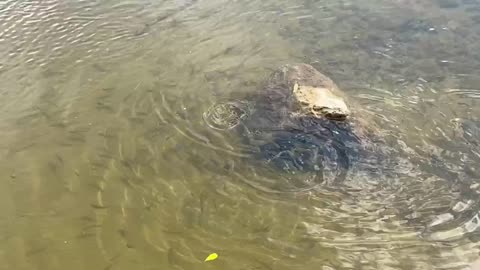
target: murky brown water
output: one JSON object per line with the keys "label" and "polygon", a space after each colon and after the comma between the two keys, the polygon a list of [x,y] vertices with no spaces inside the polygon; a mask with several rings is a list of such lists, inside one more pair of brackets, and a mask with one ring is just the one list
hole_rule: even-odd
{"label": "murky brown water", "polygon": [[[0,186],[0,269],[303,269],[465,269],[480,256],[480,165],[480,3],[476,0],[317,1],[285,0],[216,1],[194,0],[158,1],[9,1],[0,1]],[[278,186],[286,176],[270,168],[260,167],[250,156],[252,149],[233,132],[210,129],[201,115],[212,105],[230,96],[256,91],[268,75],[281,64],[306,61],[334,79],[349,97],[357,115],[376,129],[384,161],[376,164],[374,156],[350,165],[341,185],[329,181],[296,189]],[[213,251],[221,256],[215,261],[204,264],[203,259]],[[335,171],[324,171],[327,181]]]}

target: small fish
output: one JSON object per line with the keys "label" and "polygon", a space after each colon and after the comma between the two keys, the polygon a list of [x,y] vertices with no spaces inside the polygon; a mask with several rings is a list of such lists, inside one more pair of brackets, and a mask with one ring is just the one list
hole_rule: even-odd
{"label": "small fish", "polygon": [[102,205],[96,204],[92,204],[94,203],[90,204],[91,207],[95,209],[107,209],[108,207]]}

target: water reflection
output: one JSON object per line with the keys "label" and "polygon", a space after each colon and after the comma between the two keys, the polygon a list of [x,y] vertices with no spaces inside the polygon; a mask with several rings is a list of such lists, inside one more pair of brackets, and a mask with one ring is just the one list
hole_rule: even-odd
{"label": "water reflection", "polygon": [[[8,269],[83,269],[88,268],[111,269],[202,269],[464,269],[478,257],[479,192],[478,173],[479,148],[478,63],[478,2],[474,1],[294,1],[85,1],[69,2],[47,1],[0,1],[0,128],[1,181],[0,262]],[[352,163],[341,186],[323,184],[293,192],[274,192],[283,173],[251,164],[252,149],[234,133],[208,128],[202,114],[225,97],[244,96],[257,90],[276,66],[296,62],[308,62],[335,80],[355,104],[355,113],[376,131],[375,155],[362,156],[358,163]],[[201,262],[210,252],[220,253],[220,258],[209,265]]]}

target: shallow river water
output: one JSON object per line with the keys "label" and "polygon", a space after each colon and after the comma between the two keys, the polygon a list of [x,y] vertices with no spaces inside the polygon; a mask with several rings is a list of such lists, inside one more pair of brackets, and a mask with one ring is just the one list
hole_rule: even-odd
{"label": "shallow river water", "polygon": [[[0,0],[0,269],[196,269],[267,270],[352,269],[465,269],[480,256],[480,4],[479,0],[279,0],[171,0],[167,1],[129,0],[34,1]],[[334,160],[321,171],[323,182],[315,183],[300,179],[309,175],[291,176],[253,160],[251,153],[259,150],[245,144],[234,131],[210,129],[202,116],[211,106],[230,97],[258,91],[269,74],[281,64],[307,62],[332,78],[348,96],[355,115],[376,132],[380,157],[367,157],[349,165],[339,181]],[[209,253],[218,252],[219,259],[207,263],[203,261]]]}

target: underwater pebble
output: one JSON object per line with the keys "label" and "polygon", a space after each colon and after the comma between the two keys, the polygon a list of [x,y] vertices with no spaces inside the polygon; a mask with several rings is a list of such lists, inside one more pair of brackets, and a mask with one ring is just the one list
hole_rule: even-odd
{"label": "underwater pebble", "polygon": [[464,224],[465,228],[466,231],[470,233],[478,229],[479,226],[480,228],[480,219],[477,213],[470,221],[469,221]]}
{"label": "underwater pebble", "polygon": [[430,223],[429,227],[431,227],[439,225],[446,222],[450,221],[454,219],[454,217],[453,215],[449,213],[445,213],[438,216]]}
{"label": "underwater pebble", "polygon": [[434,241],[440,241],[451,240],[461,238],[464,234],[463,228],[461,227],[456,227],[456,228],[446,231],[441,231],[433,233],[429,236],[430,239]]}
{"label": "underwater pebble", "polygon": [[452,209],[453,211],[458,212],[462,212],[469,208],[473,203],[473,202],[474,201],[470,200],[468,201],[467,202],[467,203],[462,202],[458,202]]}

